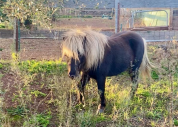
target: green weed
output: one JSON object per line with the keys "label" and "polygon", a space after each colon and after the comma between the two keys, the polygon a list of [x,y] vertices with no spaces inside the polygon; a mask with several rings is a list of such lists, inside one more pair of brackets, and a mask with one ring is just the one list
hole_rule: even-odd
{"label": "green weed", "polygon": [[66,63],[65,63],[58,61],[36,61],[32,60],[32,61],[27,60],[27,61],[20,62],[18,65],[21,71],[23,71],[27,72],[31,74],[38,73],[45,73],[49,74],[57,72],[62,73],[64,73],[66,70]]}
{"label": "green weed", "polygon": [[17,108],[11,108],[7,109],[7,112],[13,119],[14,120],[16,121],[23,118],[26,114],[28,111],[28,110],[23,107],[19,106],[15,107]]}
{"label": "green weed", "polygon": [[97,123],[103,122],[104,121],[108,121],[108,120],[107,116],[106,118],[104,114],[98,115],[98,116],[94,114],[90,111],[86,111],[88,112],[80,113],[78,114],[77,117],[78,122],[80,127],[95,127]]}
{"label": "green weed", "polygon": [[0,62],[0,69],[4,68],[3,67],[3,66]]}
{"label": "green weed", "polygon": [[23,126],[24,127],[29,127],[33,126],[38,127],[47,127],[49,124],[50,119],[52,118],[51,113],[47,113],[49,114],[34,114],[30,117],[28,121],[24,121]]}
{"label": "green weed", "polygon": [[178,126],[178,120],[175,119],[174,121],[174,125],[177,126]]}
{"label": "green weed", "polygon": [[45,97],[46,95],[46,94],[37,90],[34,91],[30,93],[33,95],[35,95],[35,97],[40,97],[38,96]]}

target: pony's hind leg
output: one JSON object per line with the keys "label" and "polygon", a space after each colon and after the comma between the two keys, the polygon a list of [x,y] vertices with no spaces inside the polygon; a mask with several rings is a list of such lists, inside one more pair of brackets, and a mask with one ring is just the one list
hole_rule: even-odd
{"label": "pony's hind leg", "polygon": [[132,83],[130,95],[132,99],[134,97],[136,90],[137,92],[138,84],[138,80],[139,72],[137,68],[136,69],[132,69],[132,70],[130,74],[131,79]]}
{"label": "pony's hind leg", "polygon": [[78,90],[79,90],[77,99],[79,103],[81,103],[85,105],[84,94],[84,88],[87,83],[90,79],[90,78],[87,74],[83,74],[82,77],[82,78],[78,84],[77,87],[78,85]]}

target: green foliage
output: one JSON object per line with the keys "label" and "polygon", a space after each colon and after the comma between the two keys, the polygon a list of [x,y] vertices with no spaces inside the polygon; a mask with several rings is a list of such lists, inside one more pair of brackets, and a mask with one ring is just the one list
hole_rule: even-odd
{"label": "green foliage", "polygon": [[23,24],[24,22],[29,16],[30,18],[34,24],[43,26],[44,27],[48,27],[52,24],[51,23],[52,16],[58,8],[54,8],[54,0],[53,2],[49,0],[37,0],[39,1],[33,0],[18,0],[18,3],[17,0],[7,0],[9,1],[5,2],[3,9],[3,11],[7,16],[10,20],[13,17],[17,17],[15,18],[20,19],[20,20]]}
{"label": "green foliage", "polygon": [[24,117],[26,114],[28,110],[23,107],[19,106],[16,107],[18,108],[11,108],[7,109],[8,114],[15,120],[18,120]]}
{"label": "green foliage", "polygon": [[178,126],[178,120],[174,119],[174,125],[177,126]]}
{"label": "green foliage", "polygon": [[0,28],[5,28],[5,25],[1,23],[0,26]]}
{"label": "green foliage", "polygon": [[151,75],[152,79],[156,79],[154,80],[159,79],[159,77],[156,71],[154,69],[151,73]]}
{"label": "green foliage", "polygon": [[0,69],[4,68],[3,67],[3,64],[0,63]]}
{"label": "green foliage", "polygon": [[35,95],[35,97],[40,97],[38,96],[45,97],[46,95],[46,94],[37,90],[34,91],[30,93],[33,95]]}
{"label": "green foliage", "polygon": [[39,61],[31,60],[33,61],[26,60],[28,61],[23,61],[19,63],[19,67],[21,71],[23,71],[27,72],[31,74],[38,73],[46,73],[48,74],[57,72],[61,73],[65,72],[67,68],[66,67],[66,63],[63,63],[59,61]]}
{"label": "green foliage", "polygon": [[136,93],[139,95],[141,95],[145,97],[151,97],[152,96],[150,92],[148,91],[141,91]]}
{"label": "green foliage", "polygon": [[161,116],[161,112],[153,111],[149,111],[146,113],[146,117],[150,119],[159,119],[163,116]]}
{"label": "green foliage", "polygon": [[23,124],[24,127],[29,127],[27,126],[31,127],[29,126],[42,127],[47,127],[49,125],[49,121],[52,117],[50,112],[47,114],[36,114],[32,115],[30,119],[28,120],[30,121],[25,121]]}
{"label": "green foliage", "polygon": [[[3,9],[2,8],[4,5],[6,1],[7,0],[1,0],[0,3],[0,21],[4,21],[6,18],[6,14],[3,13]],[[5,26],[1,24],[0,23],[0,28],[4,28]]]}
{"label": "green foliage", "polygon": [[24,23],[24,24],[27,29],[31,29],[32,21],[29,16],[28,18],[27,16],[27,18]]}
{"label": "green foliage", "polygon": [[94,115],[92,112],[88,111],[89,112],[79,113],[77,116],[77,117],[79,124],[80,127],[95,127],[97,123],[99,123],[103,121],[107,121],[109,119],[106,118],[104,114],[98,115]]}

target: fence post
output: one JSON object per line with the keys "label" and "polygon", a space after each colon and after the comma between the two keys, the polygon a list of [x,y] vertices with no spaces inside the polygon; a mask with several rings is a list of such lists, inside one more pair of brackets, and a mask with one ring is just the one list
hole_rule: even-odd
{"label": "fence post", "polygon": [[15,48],[16,52],[19,52],[20,50],[20,23],[19,19],[15,18],[14,21],[15,19],[14,30],[14,36],[15,44]]}
{"label": "fence post", "polygon": [[117,27],[118,26],[117,32],[120,32],[120,3],[118,3],[118,18],[117,25],[118,23]]}
{"label": "fence post", "polygon": [[119,32],[119,28],[120,26],[119,27],[120,22],[119,24],[120,16],[120,2],[119,4],[120,0],[115,0],[115,33]]}
{"label": "fence post", "polygon": [[170,8],[170,12],[169,25],[169,30],[173,30],[173,8]]}

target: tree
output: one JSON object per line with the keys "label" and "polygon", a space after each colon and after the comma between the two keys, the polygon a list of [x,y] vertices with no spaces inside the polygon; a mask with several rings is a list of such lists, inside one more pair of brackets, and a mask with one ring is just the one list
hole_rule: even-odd
{"label": "tree", "polygon": [[5,2],[7,1],[5,0],[0,0],[0,22],[5,20],[6,18],[6,14],[3,13],[3,11],[2,7],[3,7]]}
{"label": "tree", "polygon": [[[7,16],[9,18],[14,18],[20,19],[21,22],[24,23],[26,19],[30,19],[33,23],[34,24],[50,28],[48,27],[52,24],[51,23],[52,16],[54,13],[58,8],[59,7],[55,7],[56,1],[52,0],[6,0],[5,5],[4,3],[3,11]],[[61,2],[61,0],[58,0],[58,2]]]}

